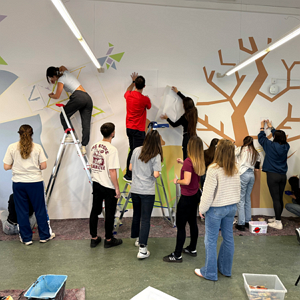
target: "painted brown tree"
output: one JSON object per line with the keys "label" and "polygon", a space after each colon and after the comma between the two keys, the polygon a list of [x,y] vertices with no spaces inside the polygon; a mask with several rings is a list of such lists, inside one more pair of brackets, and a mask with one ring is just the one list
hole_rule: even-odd
{"label": "painted brown tree", "polygon": [[[245,116],[248,110],[257,96],[260,96],[269,101],[273,102],[286,93],[291,90],[300,89],[300,86],[291,86],[290,82],[291,78],[291,73],[294,67],[300,63],[300,61],[293,62],[290,67],[289,67],[284,59],[281,60],[287,72],[287,85],[282,91],[273,97],[270,97],[262,92],[260,90],[267,78],[268,74],[263,62],[268,53],[255,61],[258,72],[258,74],[251,85],[237,105],[233,99],[233,98],[245,79],[246,75],[239,76],[239,72],[235,72],[236,81],[236,85],[231,93],[229,95],[213,82],[215,70],[211,71],[209,75],[205,66],[203,69],[207,83],[222,95],[225,99],[205,102],[198,102],[196,106],[218,105],[216,104],[227,102],[231,105],[233,112],[231,116],[232,126],[233,124],[234,137],[230,137],[224,133],[224,124],[220,121],[220,129],[210,125],[208,117],[206,114],[204,119],[198,118],[198,122],[206,128],[199,128],[198,131],[211,131],[219,135],[219,136],[236,142],[236,145],[241,145],[243,138],[249,134],[248,128],[246,123]],[[239,49],[251,55],[257,52],[258,48],[253,37],[249,37],[250,49],[245,47],[242,39],[239,39]],[[277,129],[291,129],[291,127],[284,125],[288,122],[300,122],[300,118],[292,118],[291,114],[292,112],[292,105],[288,103],[288,109],[287,118],[277,126]],[[235,63],[224,63],[223,60],[222,51],[218,50],[220,65],[235,66]],[[289,137],[287,141],[292,141],[300,139],[300,135],[293,137]],[[268,44],[272,41],[269,37]]]}

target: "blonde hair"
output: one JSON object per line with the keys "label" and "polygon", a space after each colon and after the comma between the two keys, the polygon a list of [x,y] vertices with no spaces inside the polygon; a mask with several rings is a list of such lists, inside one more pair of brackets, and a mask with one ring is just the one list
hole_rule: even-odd
{"label": "blonde hair", "polygon": [[188,143],[187,148],[188,157],[191,159],[194,170],[196,174],[200,176],[205,174],[206,167],[205,166],[204,154],[203,147],[203,143],[200,137],[196,136],[192,136],[194,137],[191,137]]}
{"label": "blonde hair", "polygon": [[19,129],[18,134],[19,132],[20,137],[19,146],[21,157],[24,159],[28,159],[32,151],[33,145],[32,139],[33,131],[32,127],[29,125],[22,125]]}
{"label": "blonde hair", "polygon": [[231,141],[224,139],[222,139],[218,142],[213,163],[217,165],[213,167],[222,167],[224,171],[227,176],[232,176],[238,172],[235,161],[235,149],[234,145]]}

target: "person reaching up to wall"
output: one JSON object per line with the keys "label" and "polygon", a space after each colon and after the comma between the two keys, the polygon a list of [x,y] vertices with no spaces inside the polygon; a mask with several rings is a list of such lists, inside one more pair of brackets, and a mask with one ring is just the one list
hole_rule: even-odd
{"label": "person reaching up to wall", "polygon": [[131,238],[136,239],[135,246],[139,246],[139,251],[137,255],[138,259],[143,259],[149,257],[150,253],[147,248],[150,225],[151,214],[152,212],[155,199],[155,185],[156,179],[161,171],[161,164],[163,160],[163,153],[161,143],[161,138],[159,134],[156,130],[152,130],[147,135],[142,146],[134,149],[129,167],[132,172],[132,177],[131,192],[133,207],[133,215],[131,231]]}
{"label": "person reaching up to wall", "polygon": [[240,180],[241,185],[240,200],[237,205],[238,211],[238,220],[235,228],[241,231],[245,231],[245,227],[249,228],[249,223],[251,220],[251,194],[253,187],[255,179],[254,174],[254,170],[259,171],[260,165],[260,155],[254,147],[253,142],[253,138],[249,136],[244,138],[242,146],[235,149],[235,155],[239,170]]}
{"label": "person reaching up to wall", "polygon": [[[262,169],[267,175],[267,183],[273,202],[274,209],[275,213],[275,218],[268,219],[269,227],[271,227],[279,230],[283,229],[283,225],[281,221],[281,215],[284,207],[283,202],[283,195],[287,179],[286,173],[288,169],[287,160],[287,156],[290,146],[287,142],[286,135],[284,131],[280,130],[276,130],[272,125],[271,121],[265,120],[261,122],[260,134],[259,132],[258,136],[258,140],[260,144],[263,148],[265,152],[265,156]],[[264,129],[265,123],[267,124],[268,128],[270,128],[273,136],[273,141],[270,141],[266,136]]]}
{"label": "person reaching up to wall", "polygon": [[48,222],[48,216],[45,203],[44,183],[41,170],[47,169],[47,159],[41,146],[32,141],[33,130],[30,125],[25,124],[20,127],[18,132],[20,137],[20,141],[9,145],[3,161],[5,170],[12,170],[12,174],[14,201],[19,227],[20,237],[20,241],[26,245],[32,245],[32,231],[29,220],[29,202],[31,202],[36,217],[41,244],[47,242],[55,237],[55,235],[50,228]]}
{"label": "person reaching up to wall", "polygon": [[[84,156],[86,153],[86,147],[89,142],[90,136],[90,128],[91,118],[93,107],[93,103],[91,98],[85,90],[77,79],[70,73],[66,67],[62,66],[58,68],[52,66],[47,69],[46,73],[46,77],[48,82],[53,84],[57,83],[56,93],[50,93],[49,97],[53,99],[59,99],[61,95],[63,88],[66,92],[71,94],[69,102],[63,107],[68,118],[69,119],[75,112],[79,111],[81,117],[82,127],[82,142],[81,151]],[[67,128],[67,124],[61,112],[60,117],[64,130],[68,129]],[[65,142],[73,142],[72,136],[68,133]]]}
{"label": "person reaching up to wall", "polygon": [[[196,249],[198,236],[197,215],[197,208],[200,201],[201,193],[199,189],[200,176],[204,174],[205,170],[205,166],[202,140],[196,136],[192,136],[189,141],[187,147],[187,152],[188,158],[184,161],[178,157],[177,162],[183,165],[181,171],[180,179],[174,179],[174,184],[180,184],[181,188],[181,195],[177,207],[176,215],[177,237],[175,251],[169,255],[165,256],[162,261],[176,263],[182,263],[182,252],[194,257],[198,255]],[[186,237],[186,230],[185,232],[186,223],[188,223],[190,228],[190,243],[187,247],[183,249]]]}
{"label": "person reaching up to wall", "polygon": [[173,86],[172,89],[183,101],[183,107],[185,112],[178,120],[174,122],[170,120],[166,114],[161,115],[161,119],[166,119],[169,124],[173,127],[183,126],[183,139],[182,143],[183,159],[184,160],[188,157],[187,154],[187,147],[189,140],[192,136],[197,136],[196,131],[198,116],[198,112],[193,100],[189,97],[185,97],[177,88]]}
{"label": "person reaching up to wall", "polygon": [[123,178],[127,182],[132,182],[132,173],[129,168],[130,163],[132,154],[135,148],[142,146],[145,138],[146,122],[147,110],[151,109],[151,102],[148,96],[145,96],[142,94],[145,87],[145,78],[137,75],[139,74],[134,72],[131,76],[132,82],[126,91],[124,96],[126,100],[126,132],[128,137],[130,150],[127,159],[126,169],[126,173]]}

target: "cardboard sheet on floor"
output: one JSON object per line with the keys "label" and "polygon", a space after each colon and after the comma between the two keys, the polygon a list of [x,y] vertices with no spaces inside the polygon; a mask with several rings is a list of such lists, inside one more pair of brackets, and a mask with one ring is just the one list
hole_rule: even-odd
{"label": "cardboard sheet on floor", "polygon": [[180,300],[178,299],[173,297],[154,288],[149,286],[141,292],[132,298],[130,299],[133,300]]}

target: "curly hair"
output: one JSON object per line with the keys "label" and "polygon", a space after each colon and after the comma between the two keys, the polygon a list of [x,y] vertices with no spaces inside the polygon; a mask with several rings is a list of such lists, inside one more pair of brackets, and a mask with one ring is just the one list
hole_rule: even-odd
{"label": "curly hair", "polygon": [[31,126],[25,124],[20,127],[18,132],[20,136],[20,139],[19,144],[21,157],[24,159],[28,159],[32,151],[33,145],[32,134],[33,136],[33,130]]}

